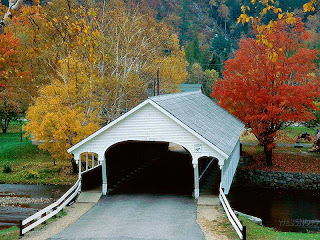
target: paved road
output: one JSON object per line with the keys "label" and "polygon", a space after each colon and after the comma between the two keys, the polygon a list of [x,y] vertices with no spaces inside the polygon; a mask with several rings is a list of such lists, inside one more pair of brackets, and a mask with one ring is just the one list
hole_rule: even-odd
{"label": "paved road", "polygon": [[204,240],[204,236],[199,226],[196,221],[196,202],[191,197],[185,196],[169,196],[146,194],[118,194],[104,197],[88,212],[75,223],[50,239],[97,239],[120,240],[200,240]]}

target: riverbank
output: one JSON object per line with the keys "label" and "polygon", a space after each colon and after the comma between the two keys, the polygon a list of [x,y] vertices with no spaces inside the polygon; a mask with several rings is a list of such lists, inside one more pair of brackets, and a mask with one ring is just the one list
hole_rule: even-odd
{"label": "riverbank", "polygon": [[19,228],[15,226],[7,229],[0,230],[0,239],[5,240],[12,240],[19,239]]}
{"label": "riverbank", "polygon": [[261,226],[247,219],[246,217],[240,216],[239,218],[247,228],[247,239],[250,240],[257,240],[255,239],[264,240],[315,240],[319,240],[320,238],[320,234],[314,233],[307,233],[285,232],[279,232],[274,230],[274,229]]}
{"label": "riverbank", "polygon": [[101,196],[101,189],[96,189],[86,192],[82,192],[78,198],[77,198],[76,202],[69,206],[64,207],[56,216],[51,218],[47,220],[45,224],[41,224],[32,231],[27,232],[22,238],[19,235],[19,227],[13,227],[6,229],[0,231],[0,240],[15,240],[19,239],[30,240],[38,239],[36,240],[44,240],[49,238],[57,234],[69,226],[74,223],[83,215],[91,209],[99,200]]}
{"label": "riverbank", "polygon": [[23,138],[23,142],[20,142],[20,135],[13,126],[6,134],[0,134],[0,183],[29,184],[43,184],[66,185],[73,184],[77,178],[77,174],[73,174],[70,161],[61,161],[57,160],[54,166],[53,160],[49,153],[41,150],[36,146],[32,144],[30,140]]}
{"label": "riverbank", "polygon": [[[315,137],[317,129],[316,127],[309,127],[311,128],[304,126],[290,126],[285,129],[278,131],[276,139],[277,144],[278,143],[286,143],[284,144],[291,143],[295,143],[297,139],[299,135],[300,137],[303,132],[306,132],[311,135],[311,140],[301,140],[302,143],[312,143],[315,141]],[[254,134],[249,130],[245,130],[247,131],[244,131],[240,138],[241,142],[258,143],[258,141]]]}
{"label": "riverbank", "polygon": [[[202,228],[206,233],[206,239],[237,240],[239,239],[222,208],[217,206],[215,210],[216,213],[213,217],[211,213],[214,206],[201,206],[207,209],[198,209],[199,222]],[[268,227],[261,226],[249,220],[243,216],[239,216],[239,220],[243,222],[243,225],[247,227],[247,239],[250,240],[303,240],[320,240],[320,233],[307,233],[285,232],[280,232]],[[219,236],[218,239],[214,237]]]}
{"label": "riverbank", "polygon": [[310,152],[308,148],[299,148],[279,146],[276,147],[273,152],[273,156],[272,160],[273,164],[272,166],[267,166],[263,150],[263,146],[243,146],[242,151],[243,149],[242,157],[238,169],[239,169],[270,171],[294,172],[299,173],[309,173],[320,174],[320,153],[314,152]]}
{"label": "riverbank", "polygon": [[254,188],[288,189],[301,190],[320,190],[320,153],[309,152],[307,148],[281,147],[276,147],[273,154],[273,166],[268,166],[265,161],[265,158],[262,146],[243,146],[243,151],[235,179],[235,185],[244,186]]}
{"label": "riverbank", "polygon": [[[1,230],[0,231],[0,239],[3,240],[16,240],[21,239],[20,235],[19,234],[20,231],[18,227],[15,226],[13,227]],[[38,229],[38,232],[40,229],[44,229],[47,226],[51,226],[56,222],[62,221],[61,220],[62,218],[67,215],[67,212],[65,211],[63,212],[61,212],[56,215],[56,218],[51,218],[47,220],[45,224],[41,225]],[[36,239],[38,238],[34,238],[32,239]]]}

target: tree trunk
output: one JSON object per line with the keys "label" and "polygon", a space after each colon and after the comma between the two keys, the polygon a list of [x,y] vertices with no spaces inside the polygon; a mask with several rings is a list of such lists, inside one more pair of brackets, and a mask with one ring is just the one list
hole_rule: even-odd
{"label": "tree trunk", "polygon": [[7,131],[9,126],[10,120],[11,122],[10,118],[6,118],[4,119],[4,123],[3,125],[1,121],[2,132],[3,134],[7,133]]}
{"label": "tree trunk", "polygon": [[3,33],[4,31],[4,27],[6,27],[6,20],[12,18],[12,12],[16,12],[21,8],[24,1],[25,0],[8,0],[9,4],[7,12],[4,15],[0,21],[0,33]]}
{"label": "tree trunk", "polygon": [[266,162],[268,166],[272,166],[272,154],[273,150],[271,147],[271,150],[268,146],[268,144],[264,144],[264,153],[266,158]]}
{"label": "tree trunk", "polygon": [[73,157],[71,160],[71,162],[74,175],[75,174],[79,173],[78,172],[78,167]]}

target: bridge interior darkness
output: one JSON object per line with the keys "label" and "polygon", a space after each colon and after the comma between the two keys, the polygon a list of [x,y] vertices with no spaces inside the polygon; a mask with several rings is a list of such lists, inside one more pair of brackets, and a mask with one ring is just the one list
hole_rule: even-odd
{"label": "bridge interior darkness", "polygon": [[109,148],[105,153],[107,169],[107,174],[108,190],[109,194],[116,194],[123,193],[132,194],[139,193],[162,194],[185,195],[192,195],[193,189],[194,176],[191,156],[187,151],[180,147],[179,150],[170,150],[168,142],[152,142],[126,141],[115,145]]}

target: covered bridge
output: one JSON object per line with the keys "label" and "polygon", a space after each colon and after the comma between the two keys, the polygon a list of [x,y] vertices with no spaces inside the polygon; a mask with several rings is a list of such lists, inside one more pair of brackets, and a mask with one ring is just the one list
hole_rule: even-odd
{"label": "covered bridge", "polygon": [[[156,161],[162,161],[161,157],[156,158],[154,152],[161,151],[175,145],[179,145],[189,157],[184,161],[191,166],[191,174],[188,175],[191,180],[193,196],[199,198],[199,180],[207,167],[200,166],[202,159],[206,159],[205,165],[209,163],[208,159],[213,159],[217,161],[221,170],[221,184],[227,194],[229,190],[240,158],[240,145],[239,138],[244,128],[244,124],[199,91],[173,94],[162,95],[149,98],[128,112],[91,135],[69,149],[68,152],[74,155],[74,159],[78,162],[83,154],[90,155],[102,165],[102,193],[106,195],[111,183],[116,182],[115,178],[121,178],[121,172],[125,170],[132,171],[152,159],[159,159]],[[170,168],[174,161],[174,158],[166,163],[166,168]],[[141,144],[139,148],[136,144],[133,148],[127,147],[133,142]],[[119,156],[124,152],[133,151],[126,157]],[[149,159],[144,156],[143,152],[149,152]],[[188,171],[182,166],[180,171]],[[118,154],[113,153],[117,147]],[[164,171],[163,178],[167,177]]]}

